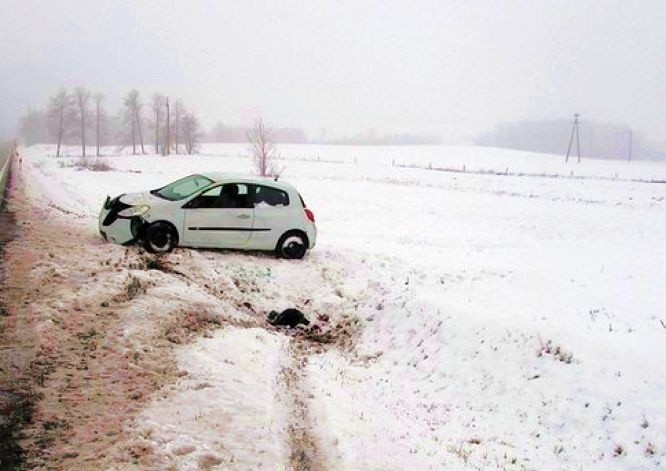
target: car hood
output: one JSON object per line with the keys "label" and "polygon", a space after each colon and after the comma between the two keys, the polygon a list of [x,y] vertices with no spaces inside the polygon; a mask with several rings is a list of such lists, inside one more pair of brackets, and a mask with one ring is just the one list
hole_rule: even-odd
{"label": "car hood", "polygon": [[163,202],[167,200],[154,196],[147,191],[142,192],[126,193],[120,197],[120,201],[123,203],[134,206],[144,204],[150,205],[159,202]]}

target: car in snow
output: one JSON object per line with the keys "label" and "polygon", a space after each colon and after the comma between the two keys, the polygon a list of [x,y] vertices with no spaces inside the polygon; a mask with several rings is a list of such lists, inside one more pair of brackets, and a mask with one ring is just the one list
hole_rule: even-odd
{"label": "car in snow", "polygon": [[303,258],[307,250],[314,247],[317,234],[314,215],[295,188],[286,182],[265,178],[237,177],[219,173],[206,173],[187,176],[160,188],[143,192],[122,194],[114,198],[107,196],[99,215],[99,232],[105,240],[125,245],[141,241],[148,251],[159,253],[171,251],[175,246],[275,251],[278,256],[291,259]]}

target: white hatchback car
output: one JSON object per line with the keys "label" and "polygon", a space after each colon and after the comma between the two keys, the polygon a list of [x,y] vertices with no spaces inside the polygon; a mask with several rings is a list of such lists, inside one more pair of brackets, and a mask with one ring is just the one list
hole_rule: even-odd
{"label": "white hatchback car", "polygon": [[154,252],[167,252],[178,246],[275,251],[278,256],[293,259],[303,258],[307,250],[314,247],[317,234],[314,215],[306,206],[302,198],[293,186],[285,182],[261,178],[234,177],[226,174],[207,173],[191,175],[157,189],[145,192],[122,194],[112,199],[108,196],[99,214],[99,231],[104,239],[120,244],[129,244],[141,240],[148,250]]}

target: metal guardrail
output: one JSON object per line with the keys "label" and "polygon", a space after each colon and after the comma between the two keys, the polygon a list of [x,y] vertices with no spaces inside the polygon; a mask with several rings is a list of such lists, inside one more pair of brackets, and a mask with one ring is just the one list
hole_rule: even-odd
{"label": "metal guardrail", "polygon": [[8,184],[11,165],[12,159],[12,149],[4,155],[4,161],[0,168],[0,208],[4,207],[6,192],[7,194],[7,184]]}

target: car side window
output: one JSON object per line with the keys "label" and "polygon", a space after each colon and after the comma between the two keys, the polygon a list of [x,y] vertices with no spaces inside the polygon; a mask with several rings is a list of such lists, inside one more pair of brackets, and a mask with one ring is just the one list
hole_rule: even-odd
{"label": "car side window", "polygon": [[255,208],[268,207],[289,206],[289,199],[288,194],[284,191],[271,187],[260,185],[254,186],[253,202]]}
{"label": "car side window", "polygon": [[185,207],[188,208],[217,208],[221,209],[240,208],[249,208],[248,201],[249,194],[247,185],[243,184],[230,183],[215,187],[201,194],[189,202]]}
{"label": "car side window", "polygon": [[184,208],[213,208],[216,200],[218,199],[221,191],[221,186],[218,186],[206,191],[194,198],[185,205]]}

